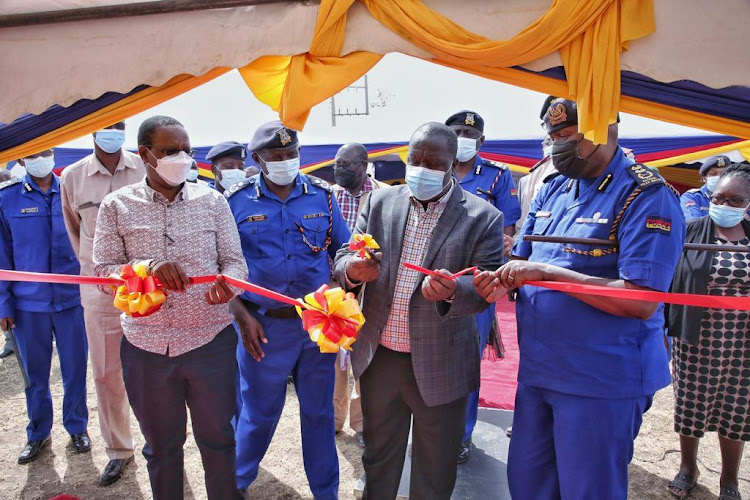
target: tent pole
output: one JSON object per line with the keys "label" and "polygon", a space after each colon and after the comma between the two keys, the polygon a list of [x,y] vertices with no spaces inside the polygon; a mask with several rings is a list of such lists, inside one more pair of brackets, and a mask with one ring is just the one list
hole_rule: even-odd
{"label": "tent pole", "polygon": [[70,22],[98,20],[115,18],[192,11],[260,5],[276,3],[310,3],[303,0],[164,0],[160,1],[149,1],[125,4],[41,12],[4,15],[0,15],[0,28],[4,28],[48,24],[54,24]]}

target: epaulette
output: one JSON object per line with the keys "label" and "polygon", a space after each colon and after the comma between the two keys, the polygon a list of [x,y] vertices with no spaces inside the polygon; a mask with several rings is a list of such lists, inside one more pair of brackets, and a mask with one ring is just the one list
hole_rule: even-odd
{"label": "epaulette", "polygon": [[497,168],[501,170],[507,170],[508,168],[509,167],[505,164],[500,162],[497,162],[493,160],[482,158],[482,163],[485,165],[491,166]]}
{"label": "epaulette", "polygon": [[2,190],[11,186],[22,182],[22,179],[18,177],[14,177],[2,183],[0,183],[0,190]]}
{"label": "epaulette", "polygon": [[324,180],[317,177],[311,176],[307,176],[307,178],[312,185],[319,188],[331,193],[333,189],[331,185]]}
{"label": "epaulette", "polygon": [[638,188],[643,189],[661,185],[666,185],[665,180],[658,174],[644,165],[636,163],[627,167],[626,168],[627,173],[636,181]]}
{"label": "epaulette", "polygon": [[540,166],[546,163],[547,161],[550,157],[548,156],[546,156],[536,163],[529,169],[529,173],[531,173],[537,169]]}
{"label": "epaulette", "polygon": [[700,192],[701,188],[691,188],[686,191],[686,193],[695,193]]}
{"label": "epaulette", "polygon": [[224,191],[224,196],[228,199],[235,194],[241,190],[247,187],[255,184],[256,180],[256,176],[253,176],[231,186],[228,190]]}
{"label": "epaulette", "polygon": [[559,172],[552,172],[545,177],[542,182],[545,183],[549,182],[557,177],[561,175],[561,173]]}

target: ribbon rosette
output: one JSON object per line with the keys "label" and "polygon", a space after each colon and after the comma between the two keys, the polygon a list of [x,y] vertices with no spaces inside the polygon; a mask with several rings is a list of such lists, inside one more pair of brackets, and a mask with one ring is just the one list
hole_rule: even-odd
{"label": "ribbon rosette", "polygon": [[308,332],[312,341],[317,343],[322,353],[336,353],[342,347],[350,351],[365,320],[354,294],[346,292],[340,288],[331,288],[327,285],[323,285],[317,291],[304,296],[304,307],[296,306],[297,311],[302,319],[303,328]]}
{"label": "ribbon rosette", "polygon": [[372,251],[380,248],[378,243],[374,240],[372,236],[368,234],[355,234],[352,241],[349,244],[349,250],[357,252],[359,257],[368,259],[372,257]]}
{"label": "ribbon rosette", "polygon": [[114,301],[114,306],[129,316],[136,317],[144,317],[158,311],[167,298],[161,289],[162,285],[154,276],[149,275],[147,266],[141,262],[136,264],[123,266],[119,278],[125,282],[116,289]]}

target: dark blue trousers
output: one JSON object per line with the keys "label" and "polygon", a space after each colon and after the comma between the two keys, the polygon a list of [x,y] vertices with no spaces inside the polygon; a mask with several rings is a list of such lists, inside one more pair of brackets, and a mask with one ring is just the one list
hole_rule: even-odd
{"label": "dark blue trousers", "polygon": [[643,415],[651,405],[652,396],[616,399],[595,398],[566,394],[519,383],[516,397],[513,430],[508,457],[508,476],[511,495],[514,500],[626,500],[628,487],[628,465],[633,455],[633,443],[639,431]]}
{"label": "dark blue trousers", "polygon": [[124,336],[121,346],[121,356],[124,380],[128,398],[146,442],[142,452],[146,460],[154,500],[181,500],[183,496],[184,453],[183,448],[186,438],[187,413],[186,406],[190,409],[193,434],[201,455],[205,476],[207,495],[210,500],[241,499],[234,482],[235,460],[235,443],[232,422],[236,409],[236,363],[234,357],[237,341],[236,330],[230,325],[223,330],[208,344],[176,357],[152,353],[135,347]]}
{"label": "dark blue trousers", "polygon": [[25,391],[29,423],[27,427],[27,440],[41,440],[50,435],[53,419],[53,409],[49,383],[53,348],[52,344],[54,336],[59,358],[64,392],[62,413],[64,427],[70,435],[86,432],[88,420],[88,411],[86,401],[86,377],[88,353],[88,347],[82,309],[80,305],[57,312],[45,313],[16,310],[14,318],[16,326],[15,331],[19,354],[26,367],[31,386]]}
{"label": "dark blue trousers", "polygon": [[[489,334],[495,315],[495,306],[493,302],[484,312],[475,315],[479,336],[479,355],[481,359],[487,343]],[[479,388],[468,396],[466,411],[465,431],[462,438],[462,442],[466,442],[470,440],[477,422],[478,414]]]}
{"label": "dark blue trousers", "polygon": [[303,330],[299,319],[278,319],[259,316],[269,343],[261,345],[266,355],[260,362],[255,361],[240,344],[237,349],[237,358],[241,375],[241,391],[243,404],[236,436],[237,446],[237,486],[242,489],[246,488],[256,479],[261,461],[274,434],[284,406],[289,373],[293,376],[299,402],[304,465],[311,491],[317,500],[338,498],[339,472],[336,446],[333,403],[334,371],[337,354],[321,354],[318,346],[310,340],[308,333]]}

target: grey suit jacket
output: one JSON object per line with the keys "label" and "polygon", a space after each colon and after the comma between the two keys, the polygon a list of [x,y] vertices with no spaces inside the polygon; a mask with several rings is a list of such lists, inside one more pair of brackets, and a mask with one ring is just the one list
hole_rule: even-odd
{"label": "grey suit jacket", "polygon": [[[479,352],[477,327],[473,315],[489,306],[475,291],[471,274],[459,277],[453,303],[426,301],[421,292],[422,276],[418,281],[410,300],[409,321],[412,363],[420,392],[428,407],[445,404],[467,395],[479,387]],[[372,361],[390,313],[410,205],[410,191],[406,185],[373,191],[359,215],[354,233],[370,233],[382,248],[383,256],[378,280],[366,284],[362,305],[366,321],[353,347],[352,362],[355,377],[359,378]],[[443,213],[438,221],[423,262],[417,264],[430,269],[446,269],[453,272],[475,265],[483,269],[495,269],[503,263],[503,214],[482,199],[466,192],[456,183]],[[345,245],[336,254],[335,275],[342,287],[346,287],[345,266],[353,254]]]}

